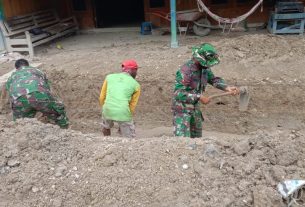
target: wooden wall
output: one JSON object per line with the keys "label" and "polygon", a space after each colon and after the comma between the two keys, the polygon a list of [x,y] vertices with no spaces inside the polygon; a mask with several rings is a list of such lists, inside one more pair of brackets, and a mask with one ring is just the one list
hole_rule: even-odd
{"label": "wooden wall", "polygon": [[[238,4],[236,0],[228,0],[228,3],[223,5],[219,4],[215,5],[211,4],[212,0],[204,0],[203,2],[209,7],[212,12],[222,17],[226,17],[230,18],[239,16],[247,12],[256,4],[258,0],[251,0],[246,3],[242,3]],[[273,5],[264,4],[263,11],[260,11],[260,7],[248,18],[248,22],[268,22],[269,12],[273,9]],[[177,11],[185,10],[194,9],[198,8],[196,0],[176,0],[177,7]],[[154,15],[151,15],[151,13],[157,10],[149,8],[149,0],[144,0],[145,4],[145,17],[147,21],[156,22],[159,27],[160,22],[155,19]],[[169,4],[170,0],[166,0],[166,7],[158,9],[160,10],[168,12],[170,11],[170,6]],[[216,22],[213,23],[216,24]]]}
{"label": "wooden wall", "polygon": [[[25,14],[33,12],[40,10],[49,9],[56,9],[60,17],[67,17],[73,15],[75,15],[79,23],[81,28],[95,28],[95,22],[94,5],[92,4],[93,0],[86,0],[86,11],[73,11],[72,0],[0,0],[3,2],[3,6],[4,14],[6,18]],[[213,12],[223,17],[235,17],[243,14],[250,10],[252,7],[258,0],[250,0],[243,4],[242,3],[238,4],[236,0],[228,0],[228,3],[224,5],[214,5],[210,3],[214,0],[203,0],[206,4],[211,10]],[[165,20],[161,20],[155,17],[152,17],[151,12],[158,11],[163,11],[164,13],[168,13],[170,9],[170,0],[165,0],[165,7],[161,8],[150,8],[149,4],[149,0],[143,0],[144,4],[145,20],[155,22],[159,25],[169,24],[169,22]],[[269,5],[264,2],[263,12],[260,12],[260,8],[253,14],[248,18],[248,22],[267,22],[269,16],[269,12],[273,9],[273,5]],[[197,8],[197,0],[177,0],[177,10],[184,10]],[[264,0],[267,1],[273,1],[271,0]],[[305,2],[305,0],[301,1]]]}
{"label": "wooden wall", "polygon": [[41,10],[52,9],[56,9],[60,17],[66,17],[71,16],[72,12],[69,4],[70,0],[2,0],[3,2],[5,17],[9,18],[13,16],[18,16],[37,11]]}
{"label": "wooden wall", "polygon": [[58,0],[61,1],[57,4],[57,8],[56,9],[59,14],[61,17],[65,17],[73,15],[75,16],[79,24],[82,29],[93,28],[95,27],[94,14],[94,9],[91,0],[85,0],[86,4],[86,10],[84,11],[76,11],[73,9],[72,0]]}
{"label": "wooden wall", "polygon": [[73,11],[72,0],[3,0],[3,8],[5,17],[8,18],[13,16],[17,16],[41,10],[50,9],[55,9],[60,17],[62,18],[70,16],[75,15],[81,28],[95,28],[94,17],[93,8],[90,0],[86,0],[87,11]]}
{"label": "wooden wall", "polygon": [[192,1],[186,0],[176,0],[177,8],[178,12],[180,10],[184,10],[193,9],[197,7],[196,0]]}
{"label": "wooden wall", "polygon": [[52,8],[53,6],[54,1],[44,0],[3,0],[4,15],[8,18],[9,17],[20,15],[22,15],[40,10],[46,9],[48,8]]}
{"label": "wooden wall", "polygon": [[71,0],[66,0],[70,6],[69,10],[72,12],[72,15],[76,16],[77,20],[79,23],[81,28],[95,28],[95,20],[94,9],[92,3],[94,1],[90,0],[85,0],[86,2],[86,10],[84,11],[74,11],[73,9]]}
{"label": "wooden wall", "polygon": [[168,13],[170,9],[170,0],[166,0],[165,3],[165,7],[159,8],[150,8],[150,0],[144,0],[144,12],[145,20],[148,21],[152,22],[154,25],[159,26],[168,26],[171,24],[168,21],[158,17],[158,16],[153,15],[150,13],[156,12],[160,12],[160,11],[164,13]]}

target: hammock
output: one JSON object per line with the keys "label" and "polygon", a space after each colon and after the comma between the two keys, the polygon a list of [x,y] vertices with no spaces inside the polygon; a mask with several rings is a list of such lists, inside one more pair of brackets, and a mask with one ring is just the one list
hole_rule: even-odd
{"label": "hammock", "polygon": [[[226,28],[226,24],[231,24],[229,31],[230,31],[233,26],[233,24],[236,24],[243,21],[244,20],[248,17],[255,12],[255,11],[263,2],[263,0],[259,0],[253,8],[246,13],[242,15],[235,18],[224,18],[217,15],[210,11],[201,0],[197,0],[198,8],[200,12],[202,12],[204,11],[216,21],[220,24],[218,25],[223,28],[224,29]],[[261,7],[261,13],[263,8],[264,7]],[[221,24],[221,23],[225,25],[222,27]]]}

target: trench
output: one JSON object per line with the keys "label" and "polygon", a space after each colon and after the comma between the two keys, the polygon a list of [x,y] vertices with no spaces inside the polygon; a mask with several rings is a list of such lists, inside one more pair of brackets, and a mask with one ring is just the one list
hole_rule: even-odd
{"label": "trench", "polygon": [[[248,110],[245,113],[238,110],[239,101],[237,97],[224,97],[216,99],[206,106],[202,106],[202,111],[205,119],[203,128],[206,130],[212,130],[222,132],[241,134],[250,133],[259,129],[278,128],[299,128],[304,126],[305,122],[305,97],[301,95],[305,88],[304,85],[296,83],[267,83],[263,82],[243,83],[234,83],[240,85],[247,85],[251,97]],[[68,114],[71,120],[72,128],[86,133],[90,132],[100,132],[101,128],[100,123],[101,120],[100,109],[98,102],[99,95],[104,75],[84,75],[77,74],[69,75],[62,71],[49,74],[56,92],[63,100],[66,106]],[[161,80],[155,80],[149,81],[140,79],[139,82],[141,84],[142,92],[134,119],[137,127],[145,129],[149,129],[161,127],[172,127],[172,121],[171,102],[173,87],[173,81]],[[207,89],[208,94],[220,93],[211,87]]]}
{"label": "trench", "polygon": [[[224,97],[215,99],[208,105],[202,106],[202,110],[205,121],[204,120],[203,130],[239,134],[246,134],[260,130],[266,130],[275,128],[280,129],[286,128],[291,129],[299,129],[305,126],[305,97],[301,95],[305,89],[305,85],[298,83],[272,83],[258,82],[234,83],[237,85],[247,85],[251,99],[249,105],[248,110],[244,112],[239,111],[238,107],[239,103],[238,97]],[[103,79],[105,78],[105,74],[95,75],[91,74],[67,73],[63,71],[52,71],[48,73],[54,94],[62,99],[65,105],[71,124],[71,128],[86,133],[101,133],[101,115],[98,100]],[[134,119],[137,128],[147,130],[162,127],[172,127],[172,121],[171,102],[173,85],[173,81],[161,80],[155,80],[149,81],[139,79],[142,91]],[[220,93],[217,90],[210,87],[207,94]],[[6,106],[7,110],[3,110],[2,113],[9,114],[9,106]]]}

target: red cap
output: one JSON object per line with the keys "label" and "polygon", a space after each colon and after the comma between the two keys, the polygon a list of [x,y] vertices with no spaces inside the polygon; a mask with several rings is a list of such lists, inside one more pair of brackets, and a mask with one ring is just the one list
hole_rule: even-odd
{"label": "red cap", "polygon": [[132,60],[125,60],[122,64],[122,68],[127,69],[137,70],[138,69],[138,65],[137,65],[136,61]]}

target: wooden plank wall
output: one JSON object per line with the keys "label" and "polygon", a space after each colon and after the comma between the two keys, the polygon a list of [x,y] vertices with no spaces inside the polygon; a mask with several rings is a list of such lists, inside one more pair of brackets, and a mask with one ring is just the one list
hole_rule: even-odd
{"label": "wooden plank wall", "polygon": [[23,15],[29,13],[41,10],[50,9],[55,9],[61,18],[67,17],[75,15],[81,28],[95,28],[93,8],[92,5],[91,0],[86,0],[87,11],[73,11],[72,0],[3,0],[3,6],[4,14],[6,18]]}
{"label": "wooden plank wall", "polygon": [[[228,3],[224,5],[213,5],[211,4],[211,0],[204,0],[204,3],[209,7],[212,12],[222,17],[226,17],[230,18],[239,16],[247,12],[256,4],[258,0],[253,0],[248,3],[241,4],[237,4],[237,0],[228,0]],[[248,18],[248,22],[266,22],[268,21],[269,13],[273,8],[273,6],[267,5],[265,4],[261,13],[260,8],[257,9],[254,14],[253,14]],[[177,0],[177,11],[192,9],[196,9],[197,7],[197,1],[195,0]],[[152,16],[152,15],[149,14],[155,10],[156,9],[150,9],[149,6],[149,0],[144,0],[146,6],[145,7],[145,16],[147,21],[150,21]],[[166,0],[167,2],[167,7],[165,8],[160,8],[161,10],[169,12],[170,8],[169,7],[169,1],[171,0]]]}
{"label": "wooden plank wall", "polygon": [[73,15],[71,3],[70,4],[71,0],[56,0],[56,4],[54,5],[57,12],[60,18],[62,18],[69,17]]}
{"label": "wooden plank wall", "polygon": [[94,10],[92,2],[92,0],[85,0],[86,4],[86,10],[84,11],[77,11],[73,10],[72,0],[56,0],[59,1],[56,5],[56,9],[60,17],[62,17],[75,16],[80,26],[80,28],[84,29],[93,28],[95,27],[94,14]]}
{"label": "wooden plank wall", "polygon": [[70,6],[69,10],[72,12],[72,15],[76,16],[78,22],[81,28],[87,29],[90,28],[95,28],[95,21],[94,10],[92,2],[94,1],[90,0],[85,0],[86,2],[86,10],[84,11],[75,11],[73,10],[72,1],[70,0],[66,0]]}
{"label": "wooden plank wall", "polygon": [[3,0],[4,12],[5,17],[8,18],[13,16],[22,15],[40,10],[46,9],[48,8],[52,8],[53,6],[54,1],[46,0]]}
{"label": "wooden plank wall", "polygon": [[144,0],[144,12],[145,20],[147,21],[151,21],[154,25],[159,26],[168,26],[171,24],[166,20],[162,19],[153,15],[150,14],[153,12],[158,11],[162,11],[166,13],[169,12],[170,5],[170,1],[169,0],[165,2],[165,7],[161,8],[150,8],[150,0]]}
{"label": "wooden plank wall", "polygon": [[64,18],[72,15],[72,11],[70,3],[71,0],[1,0],[3,1],[5,17],[8,18],[14,16],[18,16],[37,11],[41,10],[50,9],[56,9],[60,17]]}
{"label": "wooden plank wall", "polygon": [[[3,2],[3,6],[4,14],[6,18],[25,14],[41,10],[55,8],[61,18],[67,17],[73,15],[75,15],[79,23],[81,28],[95,28],[94,15],[94,5],[92,5],[92,0],[86,0],[87,11],[73,11],[72,0],[0,0]],[[236,4],[237,0],[227,0],[230,2],[226,5],[211,5],[210,2],[212,0],[203,0],[209,7],[211,11],[223,17],[235,17],[245,13],[259,0],[254,0],[250,3],[240,4]],[[264,5],[262,14],[259,9],[247,19],[250,22],[267,22],[269,16],[269,12],[273,9],[273,6],[268,5]],[[153,9],[149,8],[149,0],[144,0],[144,5],[145,19],[150,22],[151,18],[150,13],[156,10],[161,10],[165,12],[169,12],[170,0],[166,0],[166,4],[164,8],[159,8]],[[197,8],[197,0],[177,0],[177,10],[184,10]],[[160,21],[160,24],[167,23]],[[301,1],[305,2],[305,0]]]}
{"label": "wooden plank wall", "polygon": [[178,12],[180,10],[187,10],[197,8],[196,0],[176,0],[177,8]]}

